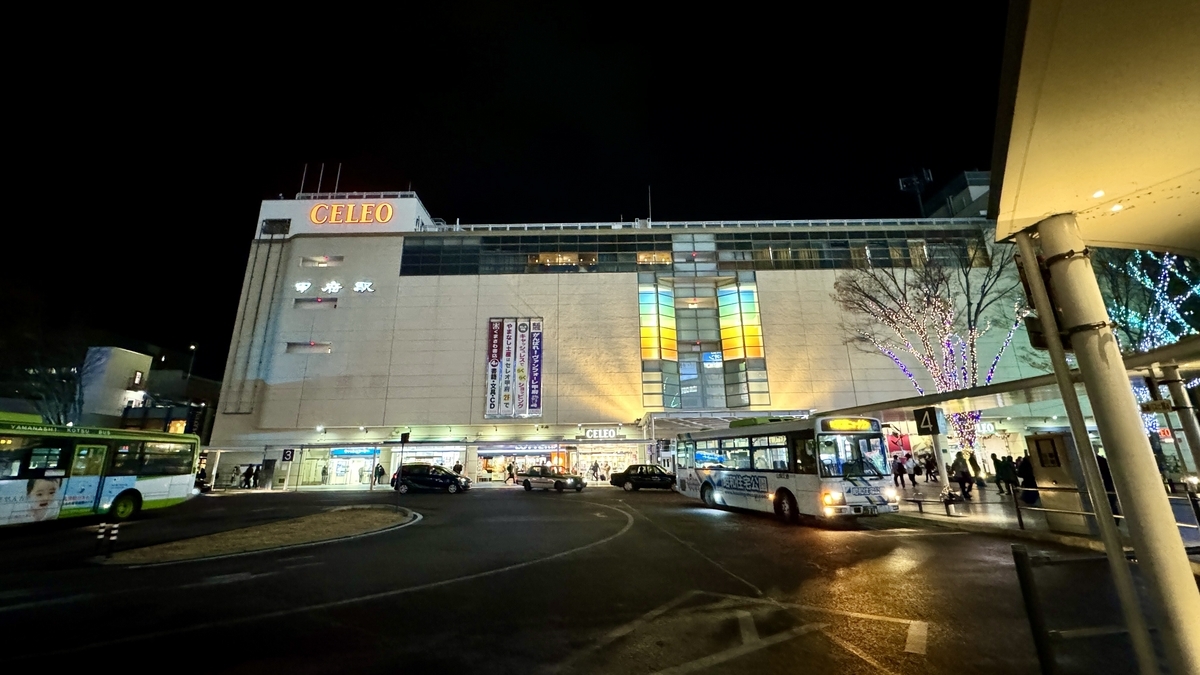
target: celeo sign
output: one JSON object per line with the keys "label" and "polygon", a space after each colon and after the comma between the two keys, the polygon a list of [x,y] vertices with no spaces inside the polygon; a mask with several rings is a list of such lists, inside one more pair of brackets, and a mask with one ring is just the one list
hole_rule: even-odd
{"label": "celeo sign", "polygon": [[385,223],[390,221],[394,214],[392,204],[385,202],[377,203],[318,203],[312,206],[309,212],[309,219],[311,223],[319,225],[332,224]]}
{"label": "celeo sign", "polygon": [[489,318],[485,345],[486,383],[484,418],[525,418],[542,416],[542,366],[543,322],[540,317],[506,318]]}
{"label": "celeo sign", "polygon": [[589,439],[613,439],[617,438],[617,430],[614,428],[589,428],[585,430],[584,438]]}

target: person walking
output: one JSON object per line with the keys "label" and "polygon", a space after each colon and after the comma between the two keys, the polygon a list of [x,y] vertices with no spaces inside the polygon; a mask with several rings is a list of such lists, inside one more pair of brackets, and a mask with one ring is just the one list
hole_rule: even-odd
{"label": "person walking", "polygon": [[906,453],[904,460],[904,467],[907,474],[912,488],[916,489],[916,474],[918,470],[918,465],[910,453]]}
{"label": "person walking", "polygon": [[1035,504],[1039,499],[1039,495],[1033,488],[1037,487],[1036,480],[1034,476],[1032,464],[1029,458],[1020,458],[1019,462],[1016,466],[1017,475],[1020,481],[1022,500],[1031,505]]}
{"label": "person walking", "polygon": [[1004,495],[1005,491],[1004,482],[1002,472],[1003,466],[1002,459],[1001,461],[994,452],[990,455],[994,480],[999,494]]}
{"label": "person walking", "polygon": [[452,469],[456,475],[461,475],[463,468],[461,462],[456,460],[456,461]]}
{"label": "person walking", "polygon": [[966,454],[971,474],[972,486],[972,490],[975,485],[979,484],[986,485],[982,481],[982,473],[980,465],[976,457],[976,452],[972,451]]}
{"label": "person walking", "polygon": [[951,466],[950,472],[959,485],[962,497],[967,500],[971,500],[971,495],[972,477],[970,473],[969,465],[962,451],[958,451],[954,461]]}
{"label": "person walking", "polygon": [[594,461],[590,469],[592,479],[598,481],[599,477],[600,466],[598,460]]}
{"label": "person walking", "polygon": [[1007,492],[1011,496],[1014,492],[1014,487],[1018,486],[1018,479],[1015,465],[1012,456],[1007,456],[1002,459],[1000,468],[998,469],[1004,481]]}
{"label": "person walking", "polygon": [[254,470],[251,476],[251,487],[255,489],[259,488],[260,466],[255,464]]}
{"label": "person walking", "polygon": [[905,487],[904,483],[906,472],[903,459],[901,455],[897,454],[892,461],[891,472],[893,475],[894,486]]}
{"label": "person walking", "polygon": [[374,470],[374,483],[377,485],[381,484],[382,480],[386,475],[386,471],[381,463],[377,463],[377,465]]}
{"label": "person walking", "polygon": [[925,470],[925,482],[939,482],[940,478],[938,474],[937,462],[933,455],[929,454],[924,458]]}
{"label": "person walking", "polygon": [[253,474],[253,465],[248,465],[245,470],[241,477],[241,487],[245,489],[249,489]]}
{"label": "person walking", "polygon": [[328,484],[328,478],[329,474],[327,465],[322,465],[321,474],[321,484],[323,485]]}
{"label": "person walking", "polygon": [[507,477],[504,483],[506,484],[511,481],[514,485],[516,484],[515,469],[513,462],[509,462],[506,468],[507,473]]}

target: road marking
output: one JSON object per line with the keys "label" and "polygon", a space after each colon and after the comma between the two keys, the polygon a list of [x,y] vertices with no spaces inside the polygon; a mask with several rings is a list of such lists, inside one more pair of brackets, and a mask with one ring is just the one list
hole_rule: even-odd
{"label": "road marking", "polygon": [[888,533],[885,531],[873,531],[867,535],[876,538],[892,538],[922,536],[943,536],[966,535],[971,533],[964,531],[916,531],[892,533]]}
{"label": "road marking", "polygon": [[281,569],[285,570],[292,570],[304,568],[317,566],[321,566],[325,564],[324,562],[317,561],[315,562],[303,563],[292,565],[286,566]]}
{"label": "road marking", "polygon": [[229,574],[219,575],[208,577],[198,582],[190,584],[181,585],[180,588],[191,588],[215,585],[220,585],[232,583],[237,583],[275,574],[275,572],[267,572],[259,574],[248,572],[238,572]]}
{"label": "road marking", "polygon": [[737,610],[736,615],[739,623],[739,627],[743,644],[748,644],[759,641],[759,637],[753,617],[750,612],[743,610]]}
{"label": "road marking", "polygon": [[914,620],[878,615],[855,612],[824,607],[785,602],[769,598],[756,598],[719,593],[706,592],[705,594],[719,597],[742,600],[748,602],[813,611],[825,612],[849,617],[897,623],[908,625],[914,622]]}
{"label": "road marking", "polygon": [[0,613],[10,611],[33,608],[36,608],[47,605],[69,603],[94,597],[94,594],[88,593],[33,601],[0,607]]}
{"label": "road marking", "polygon": [[631,632],[635,629],[655,619],[676,606],[702,592],[697,590],[687,592],[648,612],[637,619],[614,629],[602,639],[601,646]]}
{"label": "road marking", "polygon": [[898,675],[883,666],[853,644],[826,631],[822,631],[822,635],[852,654],[858,657],[875,668],[884,675]]}
{"label": "road marking", "polygon": [[758,640],[740,645],[705,657],[663,670],[657,671],[656,675],[679,675],[705,669],[710,667],[760,650],[796,637],[822,629],[826,625],[814,623],[801,626]]}
{"label": "road marking", "polygon": [[180,628],[137,634],[111,640],[88,643],[64,649],[19,656],[9,659],[15,661],[76,652],[121,644],[126,644],[224,627],[278,618],[387,598],[433,589],[461,582],[484,578],[558,559],[608,543],[627,533],[635,523],[633,517],[615,507],[590,501],[579,500],[571,503],[584,503],[616,511],[626,517],[627,523],[618,532],[593,542],[564,551],[539,558],[449,579],[359,596],[253,615],[197,624]]}
{"label": "road marking", "polygon": [[905,652],[919,654],[926,654],[928,623],[914,620],[909,626],[906,642]]}
{"label": "road marking", "polygon": [[731,571],[713,559],[703,553],[693,545],[677,536],[659,525],[622,499],[621,502],[632,511],[636,513],[652,525],[692,551],[725,573],[749,587],[759,596],[764,596],[764,593],[756,586],[747,580]]}
{"label": "road marking", "polygon": [[278,559],[277,562],[283,563],[284,562],[290,562],[300,560],[312,559],[316,555],[303,555],[301,556],[294,556],[283,558]]}

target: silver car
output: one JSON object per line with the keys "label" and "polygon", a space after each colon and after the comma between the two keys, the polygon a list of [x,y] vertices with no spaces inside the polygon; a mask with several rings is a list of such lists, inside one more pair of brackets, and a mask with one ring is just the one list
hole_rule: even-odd
{"label": "silver car", "polygon": [[534,466],[516,475],[527,492],[537,488],[548,490],[553,489],[561,492],[567,489],[573,489],[577,492],[581,492],[587,483],[583,476],[572,474],[563,467],[553,466]]}

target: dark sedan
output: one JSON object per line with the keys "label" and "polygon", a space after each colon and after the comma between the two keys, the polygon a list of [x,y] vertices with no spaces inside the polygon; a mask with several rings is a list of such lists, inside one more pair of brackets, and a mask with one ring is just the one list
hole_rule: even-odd
{"label": "dark sedan", "polygon": [[425,464],[402,465],[398,478],[393,474],[392,483],[393,488],[402,493],[406,493],[412,490],[421,490],[444,491],[452,494],[462,492],[470,489],[470,479],[452,472],[444,467]]}
{"label": "dark sedan", "polygon": [[657,465],[631,465],[621,472],[612,474],[609,484],[620,487],[628,491],[634,491],[644,488],[672,489],[675,484],[675,476]]}

